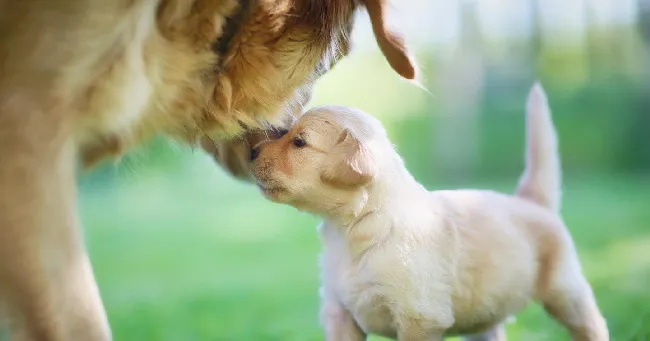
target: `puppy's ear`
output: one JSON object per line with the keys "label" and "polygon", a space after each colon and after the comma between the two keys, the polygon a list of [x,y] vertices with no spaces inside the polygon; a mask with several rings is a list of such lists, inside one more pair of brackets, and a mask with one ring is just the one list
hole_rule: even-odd
{"label": "puppy's ear", "polygon": [[374,163],[367,149],[361,144],[359,140],[352,136],[348,130],[344,130],[338,139],[337,143],[329,154],[325,164],[325,169],[321,176],[322,180],[339,187],[353,187],[365,185],[372,180],[376,172]]}
{"label": "puppy's ear", "polygon": [[391,66],[396,72],[406,79],[413,80],[416,78],[416,65],[408,51],[403,38],[401,34],[389,28],[387,20],[388,0],[361,0],[367,9],[370,19],[373,31],[380,49]]}

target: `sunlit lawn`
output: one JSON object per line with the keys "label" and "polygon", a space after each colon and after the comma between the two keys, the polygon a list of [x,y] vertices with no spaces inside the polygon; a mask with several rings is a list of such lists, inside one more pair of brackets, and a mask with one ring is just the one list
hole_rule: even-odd
{"label": "sunlit lawn", "polygon": [[[122,176],[114,184],[84,189],[82,201],[86,234],[96,273],[116,340],[323,340],[318,322],[318,266],[319,241],[316,231],[317,219],[290,208],[267,202],[259,196],[253,186],[235,182],[213,167],[211,160],[197,153],[187,169],[158,172],[120,170]],[[564,214],[576,241],[588,276],[595,288],[601,307],[608,320],[614,340],[644,340],[650,338],[650,189],[650,178],[592,176],[566,180]],[[567,336],[538,308],[533,306],[519,316],[516,322],[508,327],[509,337],[522,340],[565,340]],[[513,180],[490,182],[497,189],[508,190],[515,184]],[[488,184],[466,184],[484,187]]]}

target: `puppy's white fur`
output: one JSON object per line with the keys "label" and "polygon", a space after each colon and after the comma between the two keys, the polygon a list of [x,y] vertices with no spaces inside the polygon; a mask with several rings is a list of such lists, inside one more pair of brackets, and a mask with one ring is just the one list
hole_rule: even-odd
{"label": "puppy's white fur", "polygon": [[305,114],[288,134],[279,140],[263,144],[259,156],[253,163],[253,171],[267,198],[322,215],[325,220],[320,229],[324,246],[323,260],[322,317],[328,340],[364,340],[367,334],[378,334],[403,341],[438,340],[450,335],[466,335],[469,340],[505,340],[503,322],[534,300],[542,303],[548,312],[568,329],[575,340],[609,340],[607,326],[599,311],[590,286],[584,276],[571,238],[558,213],[560,202],[560,170],[556,136],[545,95],[540,85],[535,85],[529,95],[527,127],[527,167],[514,196],[481,190],[428,191],[412,177],[393,148],[381,124],[371,116],[354,109],[339,107],[316,108]]}

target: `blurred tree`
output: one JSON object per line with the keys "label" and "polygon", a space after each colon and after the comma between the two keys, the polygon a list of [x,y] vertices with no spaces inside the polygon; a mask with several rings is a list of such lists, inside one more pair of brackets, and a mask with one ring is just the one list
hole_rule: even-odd
{"label": "blurred tree", "polygon": [[650,42],[650,0],[637,0],[638,15],[638,26],[639,32],[646,42]]}
{"label": "blurred tree", "polygon": [[650,23],[650,0],[637,0],[638,10],[638,15],[637,28],[643,40],[645,49],[642,72],[642,86],[640,90],[639,103],[633,116],[629,121],[629,138],[626,147],[628,157],[623,160],[627,166],[637,171],[650,171],[650,72],[647,67],[650,63]]}
{"label": "blurred tree", "polygon": [[461,18],[462,28],[460,42],[448,60],[442,61],[442,66],[437,68],[438,72],[434,78],[436,82],[436,92],[440,98],[441,112],[440,119],[435,121],[433,132],[435,156],[432,160],[436,163],[433,168],[439,171],[439,175],[450,181],[471,177],[476,167],[479,136],[478,122],[479,106],[482,97],[484,70],[481,35],[477,26],[476,9],[473,1],[463,1],[461,7]]}
{"label": "blurred tree", "polygon": [[542,36],[540,3],[538,2],[541,0],[529,0],[532,15],[530,19],[531,21],[531,34],[529,42],[529,57],[534,66],[538,63],[538,58],[540,54],[541,50],[541,36]]}

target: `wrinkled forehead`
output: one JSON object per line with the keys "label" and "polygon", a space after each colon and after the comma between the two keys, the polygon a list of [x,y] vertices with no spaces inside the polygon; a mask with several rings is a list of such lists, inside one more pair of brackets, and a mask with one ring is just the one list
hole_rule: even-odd
{"label": "wrinkled forehead", "polygon": [[295,135],[299,135],[304,138],[309,139],[311,143],[318,142],[325,142],[331,140],[336,140],[340,134],[345,128],[343,124],[331,115],[321,112],[308,112],[301,116],[292,129],[292,133]]}
{"label": "wrinkled forehead", "polygon": [[298,122],[302,121],[308,125],[315,125],[322,126],[329,125],[334,126],[337,131],[347,130],[356,138],[363,140],[375,138],[378,136],[384,136],[385,132],[382,124],[373,116],[359,109],[349,107],[330,105],[331,106],[317,107],[306,112]]}

